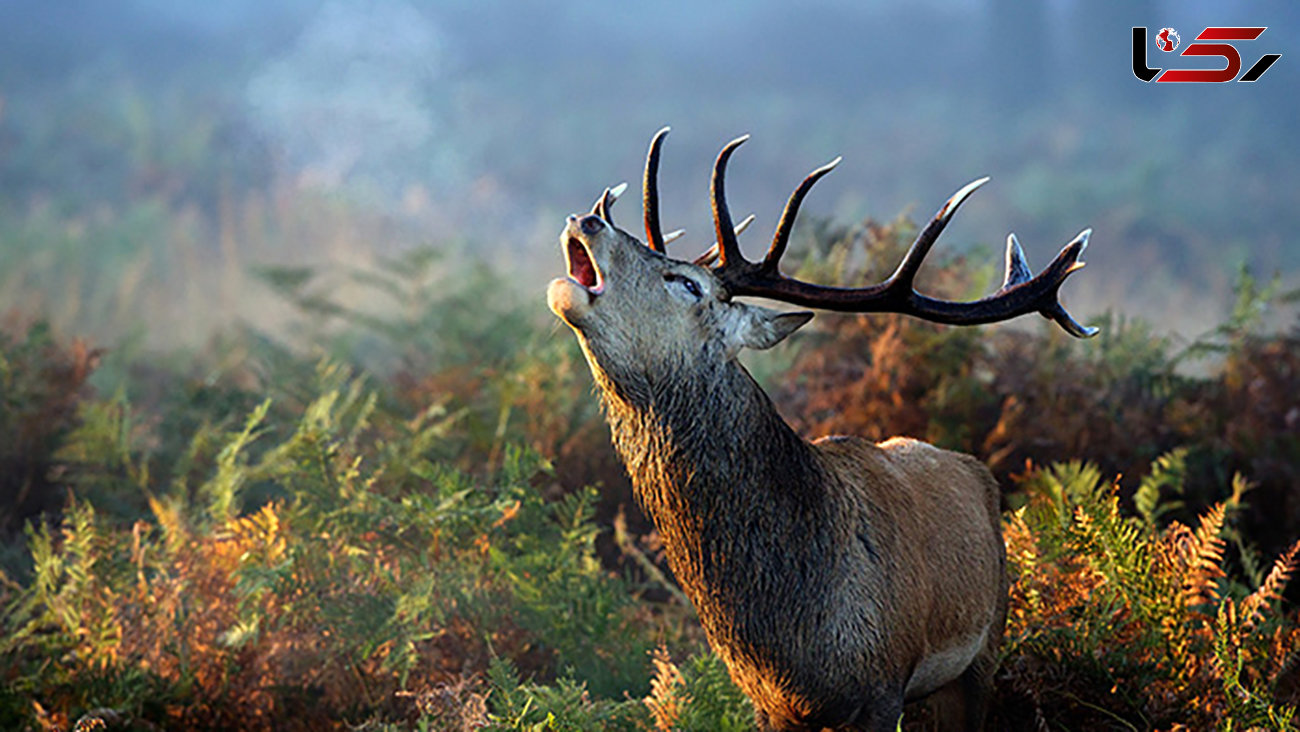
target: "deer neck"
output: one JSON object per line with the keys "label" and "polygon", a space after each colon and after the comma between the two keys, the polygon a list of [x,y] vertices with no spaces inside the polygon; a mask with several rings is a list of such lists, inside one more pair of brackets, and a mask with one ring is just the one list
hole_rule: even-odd
{"label": "deer neck", "polygon": [[[704,366],[690,365],[627,373],[609,372],[589,357],[601,393],[614,444],[627,469],[637,495],[665,539],[669,556],[711,551],[709,547],[750,533],[746,525],[760,520],[774,530],[782,525],[815,520],[822,500],[820,470],[811,446],[787,425],[764,392],[739,363],[726,358]],[[673,566],[681,579],[683,568]]]}
{"label": "deer neck", "polygon": [[813,585],[833,552],[831,545],[833,506],[827,492],[831,482],[812,448],[785,423],[761,388],[737,362],[721,359],[708,368],[638,369],[636,373],[611,373],[587,352],[602,397],[614,444],[631,477],[635,494],[660,533],[669,566],[696,609],[711,643],[732,657],[762,658],[771,617],[794,617],[819,596]]}

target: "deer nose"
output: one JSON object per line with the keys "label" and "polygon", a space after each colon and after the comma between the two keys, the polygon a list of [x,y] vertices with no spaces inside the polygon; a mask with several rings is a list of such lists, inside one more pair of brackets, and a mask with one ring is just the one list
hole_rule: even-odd
{"label": "deer nose", "polygon": [[595,215],[589,215],[582,218],[579,224],[583,233],[589,235],[593,235],[601,231],[605,225],[601,218]]}

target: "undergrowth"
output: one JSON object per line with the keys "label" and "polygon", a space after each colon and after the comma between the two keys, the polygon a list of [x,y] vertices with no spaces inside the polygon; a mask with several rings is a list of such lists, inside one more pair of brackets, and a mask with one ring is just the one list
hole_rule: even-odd
{"label": "undergrowth", "polygon": [[317,369],[318,394],[291,423],[274,423],[268,401],[215,438],[205,431],[196,437],[187,455],[207,455],[202,483],[187,484],[195,468],[183,461],[174,475],[158,477],[128,443],[116,457],[102,455],[105,444],[119,445],[120,427],[90,417],[65,446],[65,452],[114,460],[148,504],[148,515],[128,523],[108,520],[87,500],[71,497],[57,525],[30,524],[26,532],[31,564],[24,576],[6,577],[1,651],[6,663],[0,725],[11,729],[38,722],[54,728],[98,707],[167,726],[190,728],[314,728],[394,715],[395,692],[459,679],[486,669],[492,658],[513,659],[535,674],[573,678],[603,697],[646,693],[645,659],[655,640],[675,637],[658,616],[637,604],[625,583],[601,566],[594,553],[593,489],[581,489],[549,502],[532,486],[546,471],[545,462],[527,450],[508,448],[498,469],[477,477],[425,456],[453,428],[457,418],[434,407],[402,421],[378,411],[376,394],[345,369],[326,362]]}
{"label": "undergrowth", "polygon": [[1297,667],[1300,626],[1278,607],[1283,587],[1300,566],[1300,541],[1290,547],[1258,582],[1247,585],[1229,578],[1225,568],[1228,529],[1249,485],[1237,477],[1230,497],[1203,512],[1191,526],[1176,521],[1162,527],[1156,519],[1170,500],[1156,496],[1160,486],[1180,491],[1181,453],[1163,457],[1141,487],[1138,516],[1121,511],[1118,484],[1105,482],[1095,466],[1075,462],[1056,464],[1025,478],[1029,502],[1006,517],[1005,538],[1014,578],[1001,674],[1002,714],[1008,727],[1067,729],[1292,729],[1295,717]]}
{"label": "undergrowth", "polygon": [[[64,344],[43,326],[10,326],[0,342],[0,485],[5,486],[0,586],[0,729],[249,729],[748,730],[753,717],[665,572],[658,538],[633,506],[589,392],[585,365],[567,333],[540,324],[516,302],[476,311],[469,300],[483,280],[441,281],[431,253],[416,252],[352,279],[388,293],[398,305],[392,312],[363,312],[333,301],[314,272],[267,270],[262,277],[304,312],[298,342],[289,346],[250,330],[224,337],[193,361],[122,362],[80,343]],[[1233,319],[1192,343],[1176,343],[1137,321],[1109,318],[1098,342],[1074,343],[1048,330],[943,329],[890,316],[824,317],[783,356],[789,370],[754,365],[785,413],[805,433],[911,434],[983,456],[1007,488],[1006,540],[1015,582],[992,729],[1291,729],[1300,692],[1299,625],[1285,588],[1298,563],[1300,336],[1261,332],[1258,314],[1287,296],[1244,276]],[[901,252],[913,227],[903,221],[846,228],[814,227],[801,231],[805,275],[830,283],[859,282]],[[957,258],[929,272],[925,290],[964,297],[986,289],[993,275]],[[909,709],[904,728],[925,718]]]}

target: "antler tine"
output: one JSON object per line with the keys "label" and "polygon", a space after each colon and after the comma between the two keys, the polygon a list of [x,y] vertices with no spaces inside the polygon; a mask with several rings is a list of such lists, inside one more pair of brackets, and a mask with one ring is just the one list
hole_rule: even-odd
{"label": "antler tine", "polygon": [[612,188],[607,187],[594,204],[590,213],[599,216],[611,226],[615,225],[612,216],[612,206],[627,188],[627,183],[623,182]]}
{"label": "antler tine", "polygon": [[897,282],[899,286],[910,290],[915,277],[931,248],[958,208],[970,194],[990,180],[987,176],[971,182],[952,195],[919,234],[888,282]]}
{"label": "antler tine", "polygon": [[733,227],[734,234],[738,237],[740,235],[756,220],[756,215],[752,213],[748,215]]}
{"label": "antler tine", "polygon": [[612,225],[613,223],[611,209],[615,199],[611,189],[607,187],[604,191],[597,199],[593,205],[590,214],[598,216]]}
{"label": "antler tine", "polygon": [[[711,247],[693,261],[694,264],[702,266],[710,266],[718,260],[719,254],[719,247],[716,241]],[[751,213],[734,226],[733,231],[737,237],[741,234],[756,220],[756,216]]]}
{"label": "antler tine", "polygon": [[725,172],[727,163],[734,150],[750,138],[747,134],[730,141],[721,151],[716,161],[711,183],[711,195],[714,220],[718,245],[718,258],[721,267],[726,267],[729,261],[737,264],[744,261],[741,255],[738,242],[725,199]]}
{"label": "antler tine", "polygon": [[1027,281],[1032,278],[1032,271],[1028,264],[1023,251],[1014,233],[1010,233],[1007,238],[1004,279],[1000,289],[1005,289],[1011,286]]}
{"label": "antler tine", "polygon": [[780,260],[785,252],[801,203],[816,182],[832,170],[842,161],[842,157],[837,157],[829,163],[812,171],[790,195],[767,253],[761,265],[761,270],[768,274],[777,273]]}
{"label": "antler tine", "polygon": [[[1074,337],[1087,338],[1095,336],[1100,330],[1096,327],[1084,326],[1076,321],[1064,308],[1059,301],[1057,291],[1066,276],[1084,267],[1085,263],[1079,260],[1088,243],[1092,230],[1089,228],[1082,231],[1076,238],[1066,245],[1040,276],[1056,281],[1055,287],[1051,290],[1053,302],[1039,313],[1055,322]],[[1004,283],[1003,290],[1008,289]]]}
{"label": "antler tine", "polygon": [[664,139],[670,131],[670,126],[664,126],[652,138],[647,156],[643,184],[643,199],[644,221],[649,248],[662,254],[666,252],[666,241],[660,225],[657,179],[661,148]]}

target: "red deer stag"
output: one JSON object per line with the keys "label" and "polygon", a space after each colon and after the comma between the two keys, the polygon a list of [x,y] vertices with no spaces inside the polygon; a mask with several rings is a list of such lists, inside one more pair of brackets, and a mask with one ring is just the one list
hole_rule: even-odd
{"label": "red deer stag", "polygon": [[1067,245],[1040,275],[1033,276],[1013,235],[1008,240],[1004,284],[994,295],[972,302],[941,301],[915,292],[912,282],[924,258],[961,202],[987,178],[958,190],[924,228],[891,277],[877,285],[855,289],[819,286],[787,277],[778,270],[802,198],[839,160],[813,171],[791,195],[765,259],[756,263],[742,258],[723,191],[727,160],[747,136],[728,143],[716,159],[711,188],[716,247],[691,263],[667,257],[658,214],[657,169],[665,128],[651,141],[643,183],[647,245],[615,226],[609,210],[621,189],[606,190],[588,216],[570,215],[561,237],[569,274],[549,284],[548,306],[576,332],[602,398],[615,445],[641,502],[662,535],[669,565],[697,611],[710,643],[754,705],[761,730],[894,730],[905,701],[929,697],[941,730],[977,730],[983,725],[1006,611],[1007,585],[997,483],[977,459],[902,437],[877,443],[853,437],[829,437],[809,443],[793,432],[736,358],[741,347],[767,349],[810,320],[811,312],[781,312],[738,301],[738,296],[757,296],[810,307],[852,312],[893,312],[956,325],[990,323],[1037,311],[1080,338],[1097,332],[1074,321],[1057,300],[1066,275],[1080,268],[1089,230]]}

